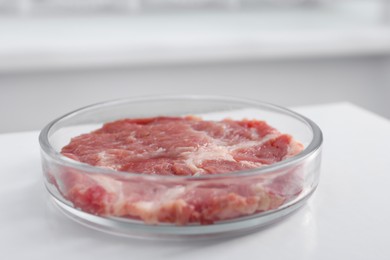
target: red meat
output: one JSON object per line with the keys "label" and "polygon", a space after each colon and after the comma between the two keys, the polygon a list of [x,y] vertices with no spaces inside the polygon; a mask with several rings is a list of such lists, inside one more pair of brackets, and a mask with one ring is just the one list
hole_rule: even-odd
{"label": "red meat", "polygon": [[117,179],[112,176],[93,174],[88,174],[73,170],[64,170],[58,177],[56,182],[62,194],[78,208],[97,215],[136,218],[151,224],[165,222],[183,225],[189,223],[209,224],[219,220],[224,220],[268,210],[275,209],[301,192],[302,180],[298,170],[247,178],[185,182],[147,181],[142,177],[146,175],[165,175],[196,176],[234,172],[256,168],[275,163],[298,154],[304,147],[288,135],[282,134],[262,121],[250,120],[235,121],[226,119],[222,121],[205,121],[195,117],[157,117],[140,119],[125,119],[106,124],[96,131],[73,138],[69,144],[62,149],[62,155],[78,161],[99,167],[140,174],[140,178]]}

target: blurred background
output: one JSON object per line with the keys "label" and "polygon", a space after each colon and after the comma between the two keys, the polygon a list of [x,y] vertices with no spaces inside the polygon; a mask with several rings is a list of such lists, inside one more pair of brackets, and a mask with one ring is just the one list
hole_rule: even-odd
{"label": "blurred background", "polygon": [[34,130],[39,130],[50,121],[67,112],[89,104],[106,100],[143,95],[176,94],[196,94],[229,95],[252,98],[290,107],[338,102],[351,102],[390,119],[390,0],[384,0],[137,0],[0,0],[0,133]]}

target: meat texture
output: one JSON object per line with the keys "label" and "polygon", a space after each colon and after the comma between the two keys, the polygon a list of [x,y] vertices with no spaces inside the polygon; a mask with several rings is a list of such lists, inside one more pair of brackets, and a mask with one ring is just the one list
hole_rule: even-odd
{"label": "meat texture", "polygon": [[[215,222],[275,209],[298,195],[302,189],[303,180],[298,168],[256,176],[240,176],[240,171],[257,168],[276,163],[302,152],[303,146],[289,135],[283,134],[263,121],[251,120],[236,121],[228,119],[221,121],[205,121],[195,117],[162,117],[138,119],[126,119],[108,123],[98,130],[75,137],[62,150],[63,155],[74,160],[96,166],[135,174],[120,177],[101,174],[90,174],[71,169],[64,169],[55,179],[60,192],[79,209],[96,215],[140,219],[149,224],[168,223],[183,225],[190,223],[210,224]],[[191,178],[159,178],[159,175],[172,176],[187,176]],[[227,176],[223,175],[206,178],[210,174],[217,175],[224,173],[233,173]]]}

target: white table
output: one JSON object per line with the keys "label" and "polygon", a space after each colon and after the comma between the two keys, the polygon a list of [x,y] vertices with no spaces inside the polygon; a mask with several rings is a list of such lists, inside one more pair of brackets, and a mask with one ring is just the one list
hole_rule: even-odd
{"label": "white table", "polygon": [[38,139],[38,132],[30,132],[0,135],[0,179],[0,259],[106,259],[243,259],[332,259],[390,259],[390,151],[390,121],[348,103],[333,104],[298,108],[296,110],[309,117],[319,124],[324,134],[323,165],[319,188],[304,207],[286,219],[255,233],[240,237],[217,240],[176,242],[140,240],[118,237],[91,230],[66,218],[49,202],[44,186],[41,172]]}

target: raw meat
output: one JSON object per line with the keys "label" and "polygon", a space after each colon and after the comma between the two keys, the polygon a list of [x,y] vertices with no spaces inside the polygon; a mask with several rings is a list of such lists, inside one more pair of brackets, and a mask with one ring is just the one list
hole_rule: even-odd
{"label": "raw meat", "polygon": [[[183,225],[190,223],[212,224],[216,221],[229,219],[274,209],[297,196],[302,191],[302,178],[297,169],[276,173],[247,177],[233,176],[222,178],[202,180],[202,176],[234,172],[256,168],[275,163],[302,152],[303,146],[289,135],[283,134],[262,121],[250,120],[235,121],[228,119],[221,121],[204,121],[196,117],[187,117],[161,117],[138,119],[126,119],[108,123],[98,130],[74,138],[61,151],[63,155],[75,160],[95,166],[139,174],[139,178],[133,175],[121,178],[102,174],[88,174],[72,169],[63,170],[56,179],[56,184],[62,194],[78,208],[87,212],[99,215],[140,219],[149,224],[172,223]],[[161,178],[149,179],[145,176],[153,177],[158,175],[179,176],[194,176],[192,180],[171,178],[167,179]]]}

